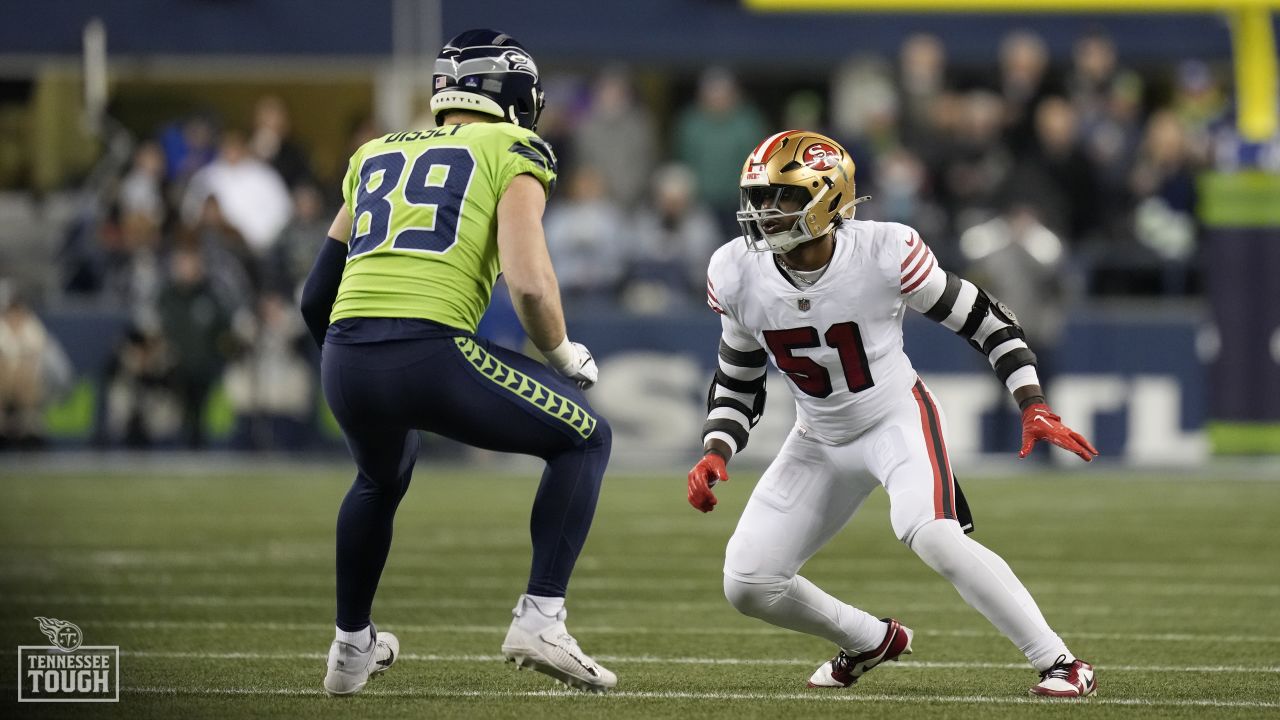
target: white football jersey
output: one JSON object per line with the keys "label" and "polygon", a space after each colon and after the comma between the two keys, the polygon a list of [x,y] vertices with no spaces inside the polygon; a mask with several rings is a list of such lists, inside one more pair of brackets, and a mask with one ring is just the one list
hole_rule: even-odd
{"label": "white football jersey", "polygon": [[902,323],[908,299],[928,297],[930,303],[939,296],[947,278],[926,245],[911,228],[897,223],[851,220],[836,228],[834,254],[825,273],[813,286],[800,290],[784,276],[771,252],[751,252],[740,238],[719,248],[710,262],[708,273],[708,303],[723,317],[723,342],[742,352],[765,350],[771,361],[786,376],[796,402],[798,424],[802,433],[829,444],[846,443],[870,428],[896,404],[910,400],[916,373],[903,348]]}

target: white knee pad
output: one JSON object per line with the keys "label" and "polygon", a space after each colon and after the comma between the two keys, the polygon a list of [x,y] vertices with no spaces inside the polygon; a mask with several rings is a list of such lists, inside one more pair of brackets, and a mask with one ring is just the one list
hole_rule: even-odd
{"label": "white knee pad", "polygon": [[911,546],[915,535],[920,529],[935,520],[932,495],[911,491],[903,491],[891,496],[890,520],[895,535],[903,542]]}
{"label": "white knee pad", "polygon": [[760,583],[750,583],[726,574],[723,583],[725,597],[732,606],[742,614],[758,618],[764,618],[769,614],[770,610],[785,593],[791,580]]}
{"label": "white knee pad", "polygon": [[966,540],[957,520],[941,519],[923,523],[917,526],[906,541],[909,547],[929,566],[944,577],[951,578],[959,571],[959,565],[966,556],[957,553],[958,546]]}

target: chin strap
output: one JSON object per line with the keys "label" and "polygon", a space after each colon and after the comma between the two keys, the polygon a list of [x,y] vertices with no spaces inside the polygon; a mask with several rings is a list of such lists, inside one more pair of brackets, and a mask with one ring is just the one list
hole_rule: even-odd
{"label": "chin strap", "polygon": [[849,219],[852,219],[854,211],[857,205],[859,205],[871,199],[871,196],[867,195],[868,196],[862,196],[855,199],[843,207],[841,209],[840,216],[843,216],[844,211],[849,211]]}

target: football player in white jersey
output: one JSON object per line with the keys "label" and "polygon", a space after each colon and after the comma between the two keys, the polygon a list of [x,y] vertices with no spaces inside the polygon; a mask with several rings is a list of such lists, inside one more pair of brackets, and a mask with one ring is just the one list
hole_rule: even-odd
{"label": "football player in white jersey", "polygon": [[688,499],[695,508],[708,513],[717,503],[711,487],[728,479],[726,464],[743,447],[764,409],[766,359],[783,372],[796,400],[797,423],[752,494],[725,552],[724,589],[728,601],[743,614],[832,641],[839,651],[808,678],[810,687],[848,687],[874,666],[911,652],[912,631],[894,619],[879,619],[826,593],[798,573],[803,564],[846,525],[872,490],[883,486],[890,497],[893,532],[1021,650],[1041,676],[1031,693],[1059,697],[1088,696],[1096,689],[1093,666],[1076,658],[1045,620],[1036,603],[1003,559],[966,535],[972,528],[968,507],[952,473],[945,438],[946,418],[904,351],[901,324],[908,307],[954,330],[984,355],[1023,411],[1022,458],[1042,439],[1090,460],[1098,454],[1089,441],[1063,424],[1047,405],[1036,373],[1036,361],[1013,312],[977,286],[941,268],[923,239],[906,225],[852,219],[856,204],[853,160],[837,142],[813,132],[786,131],[765,139],[749,156],[742,171],[739,220],[744,236],[720,248],[709,263],[707,302],[722,318],[718,368],[708,395],[709,414],[703,430],[704,456],[688,474]]}

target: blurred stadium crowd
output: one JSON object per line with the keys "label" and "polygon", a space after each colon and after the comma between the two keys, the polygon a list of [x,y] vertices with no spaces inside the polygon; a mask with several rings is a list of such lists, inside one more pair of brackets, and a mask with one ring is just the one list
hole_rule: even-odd
{"label": "blurred stadium crowd", "polygon": [[[952,67],[939,37],[909,36],[896,58],[854,57],[834,68],[825,90],[736,75],[729,68],[705,68],[669,106],[647,103],[645,75],[615,66],[591,76],[543,71],[549,103],[538,130],[560,153],[560,181],[544,223],[568,312],[586,308],[646,315],[699,312],[706,262],[716,246],[736,236],[737,178],[747,152],[765,136],[783,128],[815,128],[845,143],[857,160],[859,192],[873,198],[859,209],[859,217],[911,224],[931,245],[945,267],[968,274],[1018,310],[1038,347],[1052,348],[1070,307],[1100,297],[1188,297],[1201,293],[1196,176],[1202,170],[1252,166],[1280,172],[1280,140],[1253,146],[1237,136],[1224,68],[1191,59],[1161,70],[1125,67],[1111,38],[1099,33],[1079,37],[1068,63],[1053,64],[1042,38],[1022,30],[1001,38],[993,67]],[[250,117],[186,116],[132,140],[126,162],[103,183],[99,213],[81,213],[63,235],[55,297],[126,309],[133,321],[102,371],[95,438],[102,447],[202,446],[209,393],[221,384],[239,421],[231,443],[237,447],[306,448],[316,436],[315,356],[293,300],[341,198],[339,171],[322,172],[291,133],[290,108],[278,96],[263,96]],[[18,275],[4,278],[0,335],[0,436],[6,446],[40,447],[42,410],[70,385],[67,359],[31,308],[51,299]],[[388,130],[368,121],[353,129],[349,149]]]}

